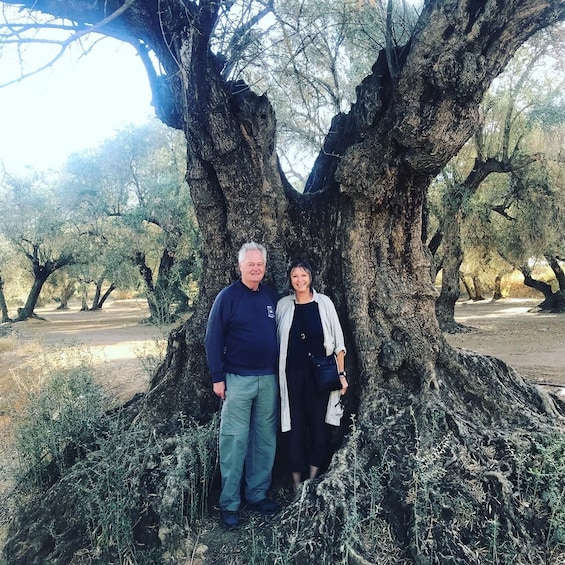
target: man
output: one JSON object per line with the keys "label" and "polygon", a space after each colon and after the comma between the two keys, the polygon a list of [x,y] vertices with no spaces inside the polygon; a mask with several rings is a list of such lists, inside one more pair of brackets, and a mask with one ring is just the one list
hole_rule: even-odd
{"label": "man", "polygon": [[241,279],[222,290],[215,299],[208,320],[205,342],[208,363],[212,376],[214,393],[223,400],[220,425],[220,468],[222,479],[222,489],[219,501],[221,521],[226,528],[236,528],[239,524],[239,511],[241,503],[241,482],[245,472],[245,498],[249,509],[267,515],[274,515],[280,506],[266,497],[270,486],[275,455],[278,423],[278,387],[275,375],[277,369],[278,351],[275,314],[277,297],[274,291],[261,283],[265,274],[267,252],[262,245],[251,242],[243,245],[238,256]]}

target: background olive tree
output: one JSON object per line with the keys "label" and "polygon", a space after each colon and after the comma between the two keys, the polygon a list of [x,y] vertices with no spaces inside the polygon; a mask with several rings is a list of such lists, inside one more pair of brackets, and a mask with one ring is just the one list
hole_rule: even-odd
{"label": "background olive tree", "polygon": [[30,175],[17,178],[5,176],[1,189],[4,206],[1,213],[2,217],[0,229],[4,237],[8,240],[23,259],[31,278],[31,285],[24,306],[18,310],[17,320],[24,320],[34,315],[34,310],[45,282],[56,271],[79,260],[81,235],[72,223],[70,210],[57,198],[54,185],[57,180],[47,175]]}
{"label": "background olive tree", "polygon": [[[553,240],[561,234],[560,223],[539,212],[540,189],[547,193],[547,188],[534,181],[534,177],[549,179],[550,164],[556,160],[555,145],[541,142],[540,136],[546,131],[548,142],[551,136],[550,132],[562,129],[563,124],[558,118],[562,104],[559,76],[561,35],[554,33],[541,35],[521,49],[507,70],[491,88],[483,103],[480,125],[472,139],[442,172],[432,187],[431,208],[439,218],[435,234],[430,241],[432,253],[443,242],[436,257],[436,267],[442,271],[442,289],[435,306],[441,329],[453,331],[457,326],[454,321],[455,303],[459,296],[460,268],[464,258],[464,248],[471,252],[470,241],[462,242],[461,228],[473,240],[476,252],[481,248],[485,257],[495,254],[508,256],[509,249],[502,251],[493,239],[483,237],[489,227],[481,224],[512,219],[510,208],[517,205],[523,210],[529,210],[536,226],[527,226],[514,217],[515,225],[508,228],[532,235],[536,231],[538,245],[522,245],[521,260],[508,263],[507,270],[519,268],[534,256],[543,257],[545,251],[539,247],[542,240],[551,248]],[[553,198],[546,198],[547,204],[553,202],[555,210],[559,210],[561,197],[558,178],[554,176]],[[547,115],[552,115],[552,123],[547,123]],[[488,211],[478,205],[481,200]],[[493,219],[492,214],[498,214],[501,218]],[[474,208],[482,212],[472,213]],[[477,196],[479,190],[484,193]]]}
{"label": "background olive tree", "polygon": [[186,144],[181,134],[155,121],[142,126],[126,128],[90,152],[71,156],[66,166],[67,177],[63,190],[78,212],[90,221],[91,227],[86,227],[93,234],[96,251],[98,275],[93,278],[97,283],[97,297],[102,279],[107,281],[115,289],[124,277],[123,267],[133,265],[138,272],[147,299],[151,321],[157,323],[170,323],[175,317],[175,305],[186,308],[189,301],[190,282],[199,278],[199,234],[187,185],[184,179]]}

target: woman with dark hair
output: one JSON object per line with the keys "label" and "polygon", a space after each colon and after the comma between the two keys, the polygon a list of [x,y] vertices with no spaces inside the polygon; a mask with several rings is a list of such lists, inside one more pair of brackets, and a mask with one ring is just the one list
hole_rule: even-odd
{"label": "woman with dark hair", "polygon": [[[344,358],[346,351],[342,329],[333,303],[330,298],[312,289],[312,268],[306,260],[294,260],[288,270],[288,277],[293,293],[283,298],[278,302],[276,311],[280,352],[279,361],[279,379],[281,399],[281,427],[286,443],[286,451],[288,463],[296,490],[306,470],[308,478],[315,478],[329,456],[329,436],[326,424],[339,425],[343,411],[340,401],[341,395],[345,394],[348,385],[344,368]],[[316,357],[335,355],[342,386],[341,390],[323,393],[317,392],[314,385],[309,355]]]}

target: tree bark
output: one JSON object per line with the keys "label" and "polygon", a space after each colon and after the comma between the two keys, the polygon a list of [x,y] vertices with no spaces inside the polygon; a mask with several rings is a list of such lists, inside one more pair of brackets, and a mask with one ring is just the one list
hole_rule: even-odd
{"label": "tree bark", "polygon": [[460,278],[461,282],[465,288],[469,300],[473,300],[474,298],[474,292],[467,280],[467,277],[461,273]]}
{"label": "tree bark", "polygon": [[97,309],[102,309],[104,304],[111,294],[116,288],[115,284],[111,283],[104,293],[97,302]]}
{"label": "tree bark", "polygon": [[499,273],[495,276],[493,295],[493,300],[499,300],[503,298],[502,291],[502,279],[503,275]]}
{"label": "tree bark", "polygon": [[25,303],[23,307],[18,309],[18,316],[16,321],[23,321],[33,316],[35,307],[42,289],[48,277],[55,271],[71,262],[71,258],[63,257],[54,261],[48,261],[44,264],[40,264],[36,259],[32,263],[34,278],[33,282]]}
{"label": "tree bark", "polygon": [[552,292],[551,285],[543,281],[533,278],[531,273],[531,269],[527,266],[523,266],[519,268],[524,277],[524,284],[530,288],[532,288],[538,291],[543,294],[545,300],[551,300]]}
{"label": "tree bark", "polygon": [[172,310],[172,304],[174,297],[174,289],[172,283],[173,269],[175,265],[175,251],[166,245],[161,255],[153,299],[157,303],[159,314],[159,318],[155,321],[161,324],[168,324],[172,322],[174,318]]}
{"label": "tree bark", "polygon": [[17,321],[23,321],[28,319],[33,316],[34,310],[41,291],[46,280],[51,273],[51,271],[47,269],[40,269],[36,271],[34,270],[35,277],[29,292],[25,303],[23,307],[18,309],[18,314]]}
{"label": "tree bark", "polygon": [[565,274],[557,257],[553,255],[546,254],[546,258],[549,264],[555,275],[558,285],[560,291],[565,291]]}
{"label": "tree bark", "polygon": [[546,258],[555,275],[559,286],[557,291],[553,291],[551,284],[532,278],[530,267],[526,266],[521,267],[520,270],[524,276],[524,284],[529,287],[534,289],[542,293],[544,297],[544,301],[536,307],[540,310],[556,313],[565,312],[565,276],[561,268],[559,261],[553,256],[546,255]]}
{"label": "tree bark", "polygon": [[461,244],[460,223],[461,225],[461,211],[458,209],[452,213],[448,210],[444,218],[444,232],[446,236],[443,240],[442,281],[440,294],[436,302],[435,309],[436,314],[440,327],[442,331],[455,332],[459,330],[461,326],[455,322],[455,305],[460,295],[460,267],[464,258],[463,250]]}
{"label": "tree bark", "polygon": [[[90,310],[95,311],[102,309],[104,304],[111,294],[116,288],[115,284],[111,283],[104,293],[102,295],[102,286],[106,278],[103,274],[96,283],[95,288],[95,292]],[[83,298],[83,306],[86,304],[86,300],[87,299]],[[88,310],[88,308],[84,307],[83,310]]]}
{"label": "tree bark", "polygon": [[45,282],[50,275],[59,269],[72,263],[73,257],[67,254],[62,254],[57,258],[42,261],[40,248],[42,244],[33,244],[30,252],[24,251],[30,263],[34,279],[25,303],[23,307],[18,309],[18,316],[16,321],[23,321],[33,316],[33,312],[42,289]]}
{"label": "tree bark", "polygon": [[[480,99],[518,46],[531,34],[565,15],[563,3],[528,0],[476,3],[427,0],[410,45],[398,52],[395,79],[389,74],[384,52],[360,87],[350,113],[337,116],[302,196],[290,189],[276,159],[276,118],[267,98],[252,93],[243,82],[225,83],[207,43],[217,17],[217,3],[181,4],[133,4],[121,21],[109,22],[108,29],[136,34],[151,44],[168,75],[156,102],[158,115],[187,134],[188,149],[187,178],[202,234],[204,262],[200,296],[193,317],[169,336],[167,357],[152,379],[135,420],[168,438],[189,418],[206,423],[217,411],[202,346],[207,315],[217,292],[237,277],[236,252],[243,242],[256,239],[269,249],[267,282],[281,292],[285,292],[287,260],[303,255],[316,265],[317,289],[333,297],[349,344],[345,363],[351,380],[344,426],[352,426],[323,478],[309,482],[281,514],[278,530],[292,554],[292,563],[374,562],[383,550],[359,525],[373,523],[389,535],[399,557],[420,564],[479,563],[490,546],[489,529],[496,520],[498,550],[527,552],[535,563],[544,551],[548,526],[533,509],[533,498],[520,478],[520,461],[532,459],[545,434],[558,428],[558,405],[500,361],[453,349],[445,341],[436,319],[431,257],[421,238],[425,194],[430,183],[474,131]],[[167,496],[167,470],[163,467],[161,476],[147,469],[155,483],[145,499],[152,507],[147,531],[166,532]],[[38,2],[37,8],[85,20],[102,4]],[[179,551],[182,543],[169,537],[159,540],[163,551]],[[29,532],[24,522],[20,522],[22,539]],[[48,534],[44,546],[57,545]],[[8,546],[17,551],[17,535]]]}
{"label": "tree bark", "polygon": [[485,300],[485,297],[482,283],[481,282],[479,275],[476,274],[472,276],[473,285],[474,289],[474,295],[473,300],[476,301],[481,301]]}
{"label": "tree bark", "polygon": [[157,281],[153,283],[153,270],[147,265],[145,256],[142,252],[136,254],[135,260],[145,285],[150,316],[149,320],[154,323],[161,324],[167,324],[173,322],[173,314],[171,311],[173,297],[170,286],[170,279],[173,267],[175,263],[174,258],[174,253],[167,248],[165,248],[162,253],[157,274]]}
{"label": "tree bark", "polygon": [[135,258],[135,262],[138,268],[144,283],[148,306],[150,314],[149,320],[158,320],[158,311],[156,302],[154,298],[155,296],[155,287],[153,281],[153,273],[151,268],[147,265],[145,255],[143,252],[137,252]]}
{"label": "tree bark", "polygon": [[4,282],[0,274],[0,304],[1,322],[4,323],[12,321],[9,315],[8,309],[3,289],[4,285]]}
{"label": "tree bark", "polygon": [[71,299],[75,292],[75,285],[74,281],[68,281],[61,290],[60,295],[60,304],[57,309],[66,310],[68,309],[68,303],[70,299]]}
{"label": "tree bark", "polygon": [[[95,290],[90,309],[91,311],[95,311],[99,309],[99,301],[102,289],[102,285],[105,279],[104,274],[95,282]],[[83,306],[87,305],[86,304],[86,297],[83,298]],[[84,307],[83,310],[90,310],[86,307]]]}

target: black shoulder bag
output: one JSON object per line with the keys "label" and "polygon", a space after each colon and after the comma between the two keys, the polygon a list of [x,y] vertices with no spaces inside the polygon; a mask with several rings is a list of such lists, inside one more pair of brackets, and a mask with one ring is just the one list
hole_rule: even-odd
{"label": "black shoulder bag", "polygon": [[309,359],[314,377],[314,385],[317,392],[323,393],[341,389],[342,385],[339,376],[336,358],[334,354],[323,357],[315,357],[309,352]]}

